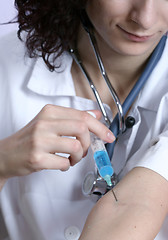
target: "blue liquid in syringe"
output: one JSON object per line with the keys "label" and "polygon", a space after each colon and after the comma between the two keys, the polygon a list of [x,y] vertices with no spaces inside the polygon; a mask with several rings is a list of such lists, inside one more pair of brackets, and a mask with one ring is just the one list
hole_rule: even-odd
{"label": "blue liquid in syringe", "polygon": [[101,151],[96,151],[94,154],[94,158],[99,172],[100,176],[104,178],[107,175],[112,176],[114,172],[112,167],[111,164],[109,157],[106,151],[104,150],[99,150]]}

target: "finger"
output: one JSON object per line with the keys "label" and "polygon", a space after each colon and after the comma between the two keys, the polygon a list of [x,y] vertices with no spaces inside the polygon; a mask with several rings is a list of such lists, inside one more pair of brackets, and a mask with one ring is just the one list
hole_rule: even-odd
{"label": "finger", "polygon": [[[88,113],[84,111],[80,111],[75,109],[62,107],[51,105],[47,105],[42,109],[41,113],[45,119],[46,116],[47,117],[53,119],[61,120],[66,119],[73,120],[77,120],[85,122],[89,130],[95,134],[103,140],[107,142],[112,142],[116,139],[115,138],[113,134],[107,127],[92,116]],[[99,111],[94,111],[97,117],[99,118],[100,116],[98,112]]]}
{"label": "finger", "polygon": [[38,132],[34,134],[36,138],[39,137],[35,140],[39,145],[41,141],[43,141],[44,146],[51,146],[52,150],[52,146],[56,148],[56,142],[58,143],[59,148],[56,149],[60,150],[58,149],[64,147],[59,144],[62,143],[62,145],[67,146],[68,144],[62,142],[67,139],[63,137],[63,140],[59,139],[58,141],[58,137],[63,136],[67,136],[74,137],[78,140],[80,141],[84,154],[88,150],[90,143],[90,133],[87,125],[84,121],[74,120],[56,119],[58,120],[54,120],[48,121],[40,120],[39,126],[36,126],[36,131]]}
{"label": "finger", "polygon": [[[39,117],[42,117],[44,119],[71,119],[82,120],[85,115],[86,112],[87,114],[87,111],[83,111],[67,107],[58,106],[49,104],[46,104],[42,109],[39,114]],[[99,119],[103,116],[102,115],[101,112],[98,110],[88,110],[89,112],[93,112],[98,120]],[[83,115],[84,112],[84,116]]]}
{"label": "finger", "polygon": [[[60,151],[63,145],[64,147],[65,148],[61,150],[63,151],[61,152],[69,154],[70,165],[73,166],[81,160],[84,155],[85,154],[82,146],[80,141],[77,139],[70,138],[64,137],[60,137],[58,138],[59,144],[58,148]],[[86,149],[85,152],[87,151]]]}
{"label": "finger", "polygon": [[59,120],[61,121],[57,121],[57,134],[60,136],[69,136],[76,137],[81,143],[83,150],[83,152],[86,152],[88,150],[90,143],[90,133],[87,125],[84,121],[76,120]]}
{"label": "finger", "polygon": [[[69,128],[70,132],[72,127],[73,132],[74,131],[76,127],[76,134],[78,131],[83,134],[85,133],[86,128],[91,132],[92,132],[104,141],[109,142],[113,142],[115,139],[115,137],[111,131],[102,123],[96,119],[88,113],[86,112],[81,112],[80,110],[77,120],[79,121],[71,120],[71,118],[68,120],[73,121],[70,123],[69,121],[70,126]],[[97,111],[97,114],[99,118],[100,116]],[[73,125],[74,127],[73,122],[74,121],[75,127],[74,129]],[[61,120],[63,124],[63,120],[61,118]],[[66,130],[68,131],[67,127]],[[86,134],[85,138],[87,136]],[[88,138],[87,139],[88,141]]]}
{"label": "finger", "polygon": [[[76,161],[80,158],[81,159],[83,155],[85,155],[89,147],[90,143],[90,133],[87,126],[84,122],[75,120],[39,120],[35,122],[35,126],[32,126],[29,133],[31,137],[30,139],[30,143],[34,150],[37,150],[43,152],[58,152],[69,153],[71,154],[72,162],[73,160],[74,159],[78,159],[74,161]],[[62,138],[62,136],[66,136],[73,137],[76,139],[71,139],[66,137]],[[76,155],[77,157],[73,156]]]}
{"label": "finger", "polygon": [[29,163],[29,169],[31,169],[31,171],[38,171],[42,170],[53,169],[57,170],[66,171],[68,170],[70,166],[70,162],[68,158],[54,154],[50,153],[40,153],[37,158],[30,162]]}
{"label": "finger", "polygon": [[86,116],[85,117],[87,124],[89,128],[89,131],[93,132],[93,133],[103,140],[107,142],[111,142],[115,141],[115,137],[113,133],[102,123],[99,121],[97,120],[101,119],[102,115],[100,111],[96,110],[91,110],[93,111],[89,111],[85,112]]}
{"label": "finger", "polygon": [[39,118],[48,119],[79,119],[80,117],[80,112],[82,111],[78,110],[72,108],[59,106],[48,104],[44,106],[38,115]]}
{"label": "finger", "polygon": [[80,161],[85,154],[82,146],[80,141],[76,139],[67,137],[54,137],[49,139],[46,142],[44,151],[46,152],[55,153],[62,153],[69,154],[70,156],[69,158],[71,166],[75,165],[76,163]]}

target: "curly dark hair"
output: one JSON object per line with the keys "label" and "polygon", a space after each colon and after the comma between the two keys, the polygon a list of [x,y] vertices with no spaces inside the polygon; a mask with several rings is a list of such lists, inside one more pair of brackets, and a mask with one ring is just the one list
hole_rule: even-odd
{"label": "curly dark hair", "polygon": [[[70,45],[74,42],[77,35],[78,30],[80,22],[80,14],[81,10],[85,7],[87,0],[23,0],[15,0],[15,5],[18,11],[18,21],[19,25],[18,36],[23,41],[22,32],[27,32],[25,41],[29,56],[34,57],[41,56],[48,67],[51,71],[60,66],[55,66],[55,62],[56,58],[60,56],[64,51],[68,50]],[[52,53],[52,58],[50,57]]]}

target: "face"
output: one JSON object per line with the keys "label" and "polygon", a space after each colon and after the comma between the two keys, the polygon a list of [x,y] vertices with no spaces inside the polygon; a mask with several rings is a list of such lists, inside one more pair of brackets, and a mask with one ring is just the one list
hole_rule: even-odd
{"label": "face", "polygon": [[159,41],[162,36],[167,32],[168,28],[168,0],[88,0],[87,3],[86,10],[91,21],[95,28],[96,33],[98,42],[100,46],[104,46],[113,50],[123,55],[131,55],[131,56],[144,54],[152,51]]}

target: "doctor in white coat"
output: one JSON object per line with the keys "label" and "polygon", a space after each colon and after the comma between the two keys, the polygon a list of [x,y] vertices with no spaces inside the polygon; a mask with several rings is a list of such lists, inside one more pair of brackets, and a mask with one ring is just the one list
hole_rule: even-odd
{"label": "doctor in white coat", "polygon": [[[120,181],[114,188],[118,201],[116,202],[111,190],[96,203],[91,198],[82,195],[82,185],[85,175],[90,171],[94,171],[95,166],[90,149],[90,132],[94,133],[104,141],[110,143],[115,140],[114,135],[101,121],[101,113],[86,79],[68,52],[69,47],[76,47],[84,64],[102,97],[105,107],[111,122],[116,114],[116,110],[110,94],[102,78],[86,32],[81,25],[79,10],[85,9],[94,27],[94,32],[102,58],[111,82],[115,89],[122,103],[142,73],[151,55],[162,37],[168,31],[168,2],[164,0],[114,0],[108,1],[104,0],[72,1],[29,1],[16,0],[22,43],[13,33],[0,40],[0,146],[0,179],[3,186],[0,195],[0,204],[10,240],[65,240],[108,239],[164,240],[168,238],[167,224],[168,198],[168,98],[168,44],[167,39],[161,58],[151,73],[144,87],[129,110],[128,114],[134,117],[135,121],[134,126],[117,139],[112,162],[115,171]],[[96,119],[87,113],[88,110],[94,112]]]}

